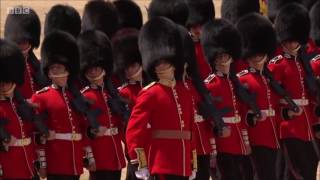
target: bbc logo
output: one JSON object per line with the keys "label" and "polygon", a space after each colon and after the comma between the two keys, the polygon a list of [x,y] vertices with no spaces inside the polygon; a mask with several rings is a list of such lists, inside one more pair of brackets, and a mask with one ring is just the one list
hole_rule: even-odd
{"label": "bbc logo", "polygon": [[7,10],[8,14],[15,14],[19,15],[22,14],[20,15],[25,14],[29,14],[30,12],[30,8],[28,7],[24,7],[21,6],[17,7],[9,7]]}

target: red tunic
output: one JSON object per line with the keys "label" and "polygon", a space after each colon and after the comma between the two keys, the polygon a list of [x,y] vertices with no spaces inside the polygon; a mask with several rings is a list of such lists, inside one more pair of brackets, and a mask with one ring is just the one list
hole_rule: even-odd
{"label": "red tunic", "polygon": [[[194,131],[194,109],[190,91],[182,82],[178,81],[176,85],[172,88],[158,83],[151,84],[141,91],[137,99],[136,104],[133,109],[127,128],[126,137],[130,159],[137,159],[136,149],[147,147],[146,143],[150,144],[149,152],[147,152],[148,162],[148,166],[152,174],[167,174],[183,176],[190,176],[192,168],[191,162],[192,152],[194,145],[193,139],[176,139],[156,138],[153,133],[166,130],[170,130],[182,132],[186,131],[192,134]],[[152,135],[150,137],[149,134],[151,130]],[[176,92],[176,97],[175,99],[174,92]]]}
{"label": "red tunic", "polygon": [[125,165],[125,161],[121,141],[121,137],[123,137],[122,132],[122,123],[120,119],[116,116],[112,114],[110,109],[108,105],[108,98],[110,98],[107,91],[102,89],[95,86],[87,87],[83,90],[82,89],[83,96],[87,98],[92,103],[92,108],[101,110],[102,114],[98,117],[98,121],[100,125],[106,127],[110,133],[113,129],[119,133],[113,134],[114,133],[107,134],[103,136],[99,136],[92,140],[90,140],[90,144],[92,148],[93,154],[96,162],[96,166],[97,170],[121,170]]}
{"label": "red tunic", "polygon": [[51,86],[42,89],[32,96],[32,101],[39,105],[38,111],[41,113],[46,111],[48,114],[48,118],[46,121],[47,127],[51,130],[55,131],[55,133],[70,134],[82,134],[82,140],[77,139],[67,140],[56,139],[47,141],[45,147],[47,163],[47,173],[50,174],[77,175],[79,175],[83,173],[84,140],[86,132],[85,128],[87,124],[81,114],[74,111],[71,106],[72,97],[73,98],[68,90],[64,90]]}
{"label": "red tunic", "polygon": [[247,154],[245,134],[247,134],[246,126],[243,119],[240,118],[240,104],[235,95],[233,84],[229,78],[221,73],[217,73],[217,75],[211,74],[205,81],[207,87],[212,94],[212,95],[217,97],[221,97],[222,100],[216,103],[216,107],[220,109],[228,107],[232,110],[226,114],[223,118],[226,125],[230,127],[231,131],[231,135],[228,137],[216,137],[217,150],[218,152],[235,154],[242,155]]}
{"label": "red tunic", "polygon": [[120,96],[124,98],[128,103],[130,109],[132,109],[136,102],[137,97],[139,93],[142,89],[142,85],[139,83],[128,83],[118,88],[118,89]]}
{"label": "red tunic", "polygon": [[[306,74],[302,63],[293,56],[288,54],[284,53],[284,55],[279,55],[272,59],[269,63],[269,68],[272,72],[275,79],[280,82],[290,95],[292,99],[300,102],[296,105],[303,107],[304,112],[299,116],[295,117],[288,121],[282,121],[280,128],[280,139],[291,138],[297,138],[305,141],[309,141],[313,138],[313,134],[311,126],[316,120],[312,111],[311,103],[311,99],[308,93],[307,87],[305,81]],[[284,104],[283,107],[287,107]],[[305,102],[308,101],[308,103]]]}
{"label": "red tunic", "polygon": [[9,133],[20,141],[23,139],[28,138],[30,143],[29,145],[25,144],[24,146],[18,145],[20,146],[10,146],[8,152],[0,152],[0,163],[2,167],[3,171],[3,177],[1,178],[8,179],[31,179],[35,175],[34,166],[34,162],[36,159],[36,155],[34,143],[32,142],[33,130],[34,130],[31,121],[26,120],[22,120],[20,116],[16,112],[16,106],[17,106],[16,102],[12,101],[8,99],[9,100],[0,100],[0,116],[1,120],[6,119],[8,120],[8,124],[4,127]]}
{"label": "red tunic", "polygon": [[[264,146],[270,148],[276,149],[280,148],[279,139],[279,132],[280,119],[279,109],[280,111],[279,104],[279,96],[276,95],[269,84],[266,78],[258,71],[253,68],[248,68],[248,70],[245,70],[239,73],[239,78],[241,83],[245,85],[249,90],[250,92],[255,93],[256,99],[257,104],[261,111],[267,114],[267,118],[263,121],[257,121],[256,126],[252,127],[248,127],[248,132],[249,136],[250,144],[254,146]],[[248,111],[243,111],[242,118],[245,119]]]}

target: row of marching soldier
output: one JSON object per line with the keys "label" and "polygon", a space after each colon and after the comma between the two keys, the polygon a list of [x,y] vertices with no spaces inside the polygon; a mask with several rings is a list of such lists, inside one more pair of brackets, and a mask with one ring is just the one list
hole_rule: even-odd
{"label": "row of marching soldier", "polygon": [[84,167],[89,171],[91,180],[121,180],[121,169],[127,168],[126,179],[182,180],[187,179],[212,180],[316,180],[319,159],[320,117],[320,0],[286,0],[222,0],[221,18],[215,18],[214,2],[210,0],[152,0],[148,8],[148,21],[144,24],[139,6],[132,0],[117,0],[113,1],[91,0],[85,5],[82,18],[74,7],[60,4],[53,6],[46,15],[44,25],[44,38],[41,44],[41,59],[37,58],[34,51],[40,44],[41,25],[38,15],[31,7],[17,6],[11,8],[6,18],[4,36],[0,43],[0,179],[29,179],[68,180],[79,179]]}

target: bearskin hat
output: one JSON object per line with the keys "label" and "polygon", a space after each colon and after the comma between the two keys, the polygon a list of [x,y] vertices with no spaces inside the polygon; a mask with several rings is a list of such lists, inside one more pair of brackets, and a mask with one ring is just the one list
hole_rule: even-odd
{"label": "bearskin hat", "polygon": [[80,52],[80,65],[81,75],[84,75],[85,73],[89,68],[98,66],[103,68],[106,72],[107,75],[111,75],[113,70],[113,60],[111,43],[108,37],[103,32],[95,30],[90,30],[81,33],[78,39],[78,44]]}
{"label": "bearskin hat", "polygon": [[171,20],[176,23],[184,26],[185,25],[188,18],[189,12],[188,6],[185,0],[152,0],[149,6],[148,13],[148,15],[149,19],[159,16],[163,16],[170,19]]}
{"label": "bearskin hat", "polygon": [[259,13],[260,9],[260,5],[259,0],[224,0],[222,1],[221,10],[221,16],[222,18],[230,20],[232,23],[236,23],[240,17],[249,13],[250,13],[254,12]]}
{"label": "bearskin hat", "polygon": [[216,19],[218,20],[213,20],[206,23],[203,28],[200,38],[204,51],[205,56],[212,68],[215,67],[213,63],[219,54],[224,53],[228,54],[235,60],[239,59],[241,55],[241,48],[242,46],[240,33],[238,31],[229,21],[222,19]]}
{"label": "bearskin hat", "polygon": [[155,66],[163,60],[167,61],[175,67],[175,78],[181,81],[184,70],[184,61],[181,59],[183,58],[182,41],[181,36],[177,25],[169,19],[162,17],[156,17],[149,20],[142,28],[138,40],[139,50],[141,54],[143,67],[144,71],[148,73],[153,80],[157,79],[155,72]]}
{"label": "bearskin hat", "polygon": [[126,68],[136,63],[142,65],[141,55],[139,51],[138,43],[138,39],[139,31],[133,28],[127,28],[121,30],[116,33],[112,41],[113,46],[114,58],[115,63],[116,71],[119,75],[124,77],[124,73]]}
{"label": "bearskin hat", "polygon": [[265,17],[260,14],[256,13],[252,13],[241,17],[236,25],[236,27],[240,33],[242,38],[243,50],[243,54],[244,58],[260,54],[266,54],[270,57],[272,57],[276,49],[277,43],[277,41],[276,34],[271,22]]}
{"label": "bearskin hat", "polygon": [[274,21],[276,17],[279,12],[280,9],[284,6],[290,3],[298,3],[302,4],[302,0],[268,0],[268,16],[271,21],[274,22]]}
{"label": "bearskin hat", "polygon": [[201,25],[205,24],[208,20],[216,18],[215,17],[215,11],[214,4],[212,0],[187,0],[189,10],[189,14],[188,19],[186,24],[188,28],[189,27],[193,25]]}
{"label": "bearskin hat", "polygon": [[40,45],[40,40],[41,26],[39,18],[35,11],[29,7],[23,6],[15,6],[10,10],[8,15],[6,19],[4,30],[4,35],[5,39],[12,41],[19,44],[20,42],[27,41],[30,43],[33,48],[36,47],[36,48]]}
{"label": "bearskin hat", "polygon": [[119,28],[134,28],[139,29],[142,27],[143,23],[143,16],[139,6],[133,1],[131,0],[117,0],[113,2],[118,12],[119,18]]}
{"label": "bearskin hat", "polygon": [[79,34],[81,30],[81,19],[79,14],[77,10],[71,6],[58,4],[52,7],[46,16],[45,22],[44,33],[46,35],[51,32],[57,30],[59,30],[67,32],[74,36],[76,39]]}
{"label": "bearskin hat", "polygon": [[110,38],[112,38],[113,34],[117,31],[119,24],[119,19],[116,7],[115,8],[114,4],[108,1],[98,0],[90,0],[85,6],[83,15],[82,20],[82,30],[83,32],[89,30],[98,30],[103,32]]}
{"label": "bearskin hat", "polygon": [[0,40],[0,82],[13,82],[19,85],[23,85],[24,81],[25,63],[24,58],[19,48],[14,44],[8,41],[1,39]]}
{"label": "bearskin hat", "polygon": [[299,4],[295,3],[291,3],[281,8],[275,20],[275,28],[278,38],[279,42],[288,41],[292,40],[297,41],[301,44],[305,44],[308,42],[311,25],[309,16],[308,11],[305,7]]}
{"label": "bearskin hat", "polygon": [[311,24],[311,37],[320,48],[320,12],[320,1],[318,1],[312,8],[310,12]]}
{"label": "bearskin hat", "polygon": [[76,40],[75,39],[72,35],[63,31],[58,30],[50,33],[46,36],[42,44],[41,51],[41,66],[44,73],[48,76],[48,70],[50,65],[57,64],[62,64],[66,67],[70,74],[69,76],[73,78],[75,78],[78,76],[80,64],[79,66],[79,52]]}

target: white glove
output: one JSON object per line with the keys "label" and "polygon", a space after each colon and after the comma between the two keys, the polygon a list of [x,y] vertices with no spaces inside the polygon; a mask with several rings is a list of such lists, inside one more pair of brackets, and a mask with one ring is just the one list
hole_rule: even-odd
{"label": "white glove", "polygon": [[135,174],[138,179],[147,180],[149,179],[150,175],[149,171],[147,167],[143,168],[142,168],[135,172]]}
{"label": "white glove", "polygon": [[189,176],[189,180],[192,180],[196,178],[196,175],[197,171],[196,170],[192,170],[192,174]]}

